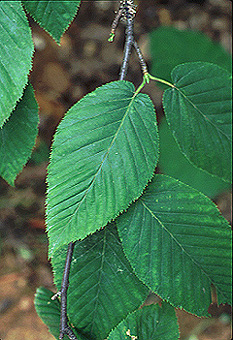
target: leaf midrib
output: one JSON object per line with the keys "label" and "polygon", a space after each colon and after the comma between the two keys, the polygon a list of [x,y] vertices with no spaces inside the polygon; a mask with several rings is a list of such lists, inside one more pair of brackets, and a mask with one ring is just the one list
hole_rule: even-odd
{"label": "leaf midrib", "polygon": [[[78,211],[81,205],[82,204],[91,188],[94,184],[96,178],[109,154],[110,151],[113,145],[126,118],[127,117],[131,107],[137,94],[138,93],[134,93],[126,111],[116,132],[109,147],[108,148],[102,161],[101,162],[99,167],[94,175],[92,180],[90,183],[88,188],[87,188],[85,193],[81,200],[78,203],[78,205],[74,212],[71,216],[67,223],[69,224],[74,216]],[[96,227],[99,228],[99,226]]]}
{"label": "leaf midrib", "polygon": [[[206,121],[210,124],[223,135],[226,137],[229,142],[230,142],[230,137],[225,134],[225,132],[224,132],[217,126],[202,112],[188,97],[181,89],[174,85],[174,88],[184,97],[195,110],[199,112],[199,113],[205,121]],[[169,90],[172,91],[173,88]]]}
{"label": "leaf midrib", "polygon": [[174,236],[166,227],[156,216],[151,209],[147,206],[145,202],[143,202],[143,197],[141,200],[142,205],[161,226],[161,228],[165,230],[179,247],[180,247],[186,256],[201,270],[211,283],[215,284],[215,285],[221,294],[225,297],[225,294],[219,288],[218,284],[216,284],[214,280],[209,276],[198,262],[196,262],[196,260],[192,258],[190,254],[188,253]]}

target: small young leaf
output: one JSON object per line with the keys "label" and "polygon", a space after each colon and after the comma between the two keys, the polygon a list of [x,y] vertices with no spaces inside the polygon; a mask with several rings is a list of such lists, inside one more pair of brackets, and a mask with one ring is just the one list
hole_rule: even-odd
{"label": "small young leaf", "polygon": [[[50,291],[47,289],[40,287],[42,288],[38,288],[36,293],[35,300],[35,306],[37,313],[45,324],[48,326],[49,330],[54,337],[58,340],[59,339],[59,335],[60,313],[60,304],[58,300],[53,301],[52,299],[51,299],[54,294]],[[94,340],[90,338],[88,338],[88,339],[82,335],[78,333],[76,329],[72,328],[72,329],[76,336],[78,340]],[[68,336],[64,335],[64,340],[69,340]]]}
{"label": "small young leaf", "polygon": [[[143,285],[134,274],[123,252],[116,228],[115,224],[113,223],[102,230],[97,232],[81,241],[77,241],[75,245],[70,274],[69,279],[70,284],[68,291],[68,315],[73,325],[85,335],[97,340],[105,339],[113,327],[114,327],[131,312],[138,308],[145,300],[149,292],[146,286]],[[63,248],[55,252],[52,258],[52,263],[55,281],[59,289],[60,288],[65,260],[67,247]]]}
{"label": "small young leaf", "polygon": [[231,57],[220,44],[212,41],[206,36],[200,32],[197,32],[189,30],[181,30],[168,26],[162,26],[151,32],[150,38],[152,61],[151,73],[157,77],[170,81],[171,81],[171,72],[174,67],[182,63],[202,61],[203,62],[210,62],[224,68],[231,73]]}
{"label": "small young leaf", "polygon": [[60,38],[69,26],[69,25],[74,18],[76,14],[81,1],[82,0],[70,1],[65,0],[61,1],[56,1],[52,0],[42,1],[38,0],[30,1],[25,0],[23,3],[27,11],[33,17],[35,21],[39,23],[41,27],[45,29],[55,40],[58,44],[60,42]]}
{"label": "small young leaf", "polygon": [[1,92],[0,101],[0,129],[9,117],[17,102],[23,94],[24,88],[28,81],[28,77],[27,76],[31,68],[31,62],[34,48],[30,30],[25,13],[20,2],[21,1],[0,1],[0,94]]}
{"label": "small young leaf", "polygon": [[231,77],[229,73],[215,65],[207,63],[189,63],[180,65],[175,68],[172,73],[172,78],[175,86],[164,91],[163,103],[167,121],[174,136],[182,152],[194,165],[205,170],[210,173],[230,182],[231,178],[231,113],[232,109],[231,104],[232,95],[231,88]]}
{"label": "small young leaf", "polygon": [[59,126],[53,144],[50,164],[48,170],[47,223],[50,242],[50,255],[57,248],[72,241],[83,238],[98,229],[104,226],[113,219],[133,201],[140,196],[147,183],[152,177],[158,158],[158,137],[156,117],[153,105],[149,97],[143,94],[134,95],[134,88],[131,83],[123,81],[117,81],[104,85],[89,94],[71,108]]}
{"label": "small young leaf", "polygon": [[116,327],[110,334],[107,340],[131,340],[135,339],[142,340],[179,340],[179,332],[177,320],[174,308],[163,300],[162,307],[158,305],[151,305],[143,308],[131,314]]}
{"label": "small young leaf", "polygon": [[222,217],[214,204],[205,196],[194,189],[172,178],[162,175],[156,175],[151,182],[143,195],[137,202],[132,204],[128,211],[117,219],[117,224],[124,251],[138,277],[153,291],[176,307],[180,307],[199,316],[207,315],[207,311],[211,301],[210,287],[213,283],[217,290],[219,303],[231,302],[231,229],[226,220]]}
{"label": "small young leaf", "polygon": [[165,118],[164,118],[159,126],[160,148],[160,155],[158,167],[162,173],[170,176],[180,180],[184,183],[187,184],[208,196],[208,197],[213,198],[227,190],[230,189],[230,184],[226,182],[215,176],[213,176],[199,168],[196,167],[188,161],[188,160],[180,150],[169,128]]}
{"label": "small young leaf", "polygon": [[28,85],[25,90],[23,97],[17,105],[9,120],[6,122],[0,130],[0,160],[1,158],[0,167],[0,174],[10,185],[14,185],[14,181],[17,175],[26,163],[30,156],[33,148],[38,131],[38,125],[39,121],[38,112],[38,106],[34,96],[32,85]]}

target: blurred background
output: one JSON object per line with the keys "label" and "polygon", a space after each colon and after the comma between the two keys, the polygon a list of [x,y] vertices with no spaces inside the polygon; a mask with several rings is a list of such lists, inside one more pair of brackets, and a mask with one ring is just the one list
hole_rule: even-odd
{"label": "blurred background", "polygon": [[[55,291],[52,280],[52,271],[47,259],[47,240],[45,230],[46,169],[48,164],[50,148],[55,130],[67,110],[83,96],[104,83],[118,79],[123,54],[124,34],[124,25],[119,25],[114,43],[109,43],[108,39],[115,11],[118,7],[118,1],[82,1],[78,15],[62,38],[60,46],[28,16],[32,31],[35,48],[33,67],[30,77],[40,109],[39,135],[32,155],[25,168],[17,178],[14,187],[10,187],[4,180],[0,178],[0,340],[50,340],[54,339],[35,312],[33,302],[36,288],[41,285]],[[171,69],[178,63],[200,60],[214,62],[229,70],[231,49],[231,12],[232,2],[228,0],[137,0],[138,10],[135,22],[135,36],[153,75],[163,77],[168,80]],[[150,95],[155,105],[158,116],[162,145],[159,170],[195,187],[213,199],[224,216],[231,222],[231,194],[227,184],[196,169],[184,159],[176,146],[163,118],[161,103],[163,89],[153,82],[146,86],[143,91]],[[181,340],[231,340],[230,307],[225,305],[217,307],[214,295],[209,311],[213,317],[209,319],[200,319],[182,311],[177,311],[180,326]],[[136,54],[132,53],[127,78],[137,86],[143,81]],[[191,39],[186,37],[187,30],[193,31]]]}

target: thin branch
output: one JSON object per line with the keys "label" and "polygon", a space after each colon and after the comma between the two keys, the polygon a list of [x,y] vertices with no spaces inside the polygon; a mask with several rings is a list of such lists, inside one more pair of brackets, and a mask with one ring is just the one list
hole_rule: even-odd
{"label": "thin branch", "polygon": [[122,16],[123,12],[123,8],[120,7],[112,24],[110,36],[108,40],[108,41],[112,42],[114,40],[116,28],[117,28],[119,21]]}
{"label": "thin branch", "polygon": [[62,283],[60,292],[61,304],[60,328],[60,332],[59,339],[63,340],[64,336],[64,335],[68,335],[68,337],[72,340],[78,340],[75,335],[71,329],[68,325],[67,308],[67,292],[69,285],[69,276],[72,258],[74,246],[75,244],[76,243],[72,242],[70,243],[69,243],[67,252],[65,265],[63,275]]}
{"label": "thin branch", "polygon": [[[111,31],[109,41],[113,41],[115,35],[115,31],[122,16],[125,15],[126,19],[126,31],[125,29],[126,38],[124,50],[124,55],[123,62],[121,67],[120,76],[120,80],[124,79],[127,73],[129,60],[132,48],[133,45],[138,55],[142,70],[144,75],[148,74],[147,67],[140,49],[137,43],[134,39],[134,19],[136,11],[132,0],[126,0],[121,2],[121,4],[116,16],[113,22]],[[71,328],[68,324],[67,307],[67,293],[69,285],[69,277],[73,251],[75,244],[74,242],[70,242],[68,246],[65,265],[63,275],[62,283],[60,291],[51,298],[54,299],[60,296],[61,304],[60,329],[59,339],[61,340],[64,338],[64,334],[68,336],[70,340],[78,340]]]}
{"label": "thin branch", "polygon": [[147,74],[148,72],[148,70],[147,65],[145,61],[142,53],[136,41],[134,39],[133,44],[133,45],[136,51],[139,58],[140,63],[143,75]]}
{"label": "thin branch", "polygon": [[72,330],[68,325],[65,329],[65,333],[69,338],[71,340],[78,340],[76,336]]}
{"label": "thin branch", "polygon": [[[115,18],[112,24],[111,32],[108,41],[112,42],[114,40],[115,34],[116,29],[118,25],[120,19],[124,19],[125,22],[126,20],[126,27],[125,32],[126,38],[124,50],[124,56],[121,68],[120,75],[120,80],[123,80],[127,74],[128,66],[129,61],[132,48],[132,46],[134,43],[134,20],[136,13],[136,7],[133,2],[133,0],[121,0],[119,10],[118,10]],[[138,46],[136,45],[136,49],[140,55],[140,60],[142,64],[143,62],[143,57]],[[143,70],[145,70],[145,65],[143,64]]]}
{"label": "thin branch", "polygon": [[123,80],[125,77],[127,73],[129,60],[132,48],[133,40],[134,42],[133,32],[134,22],[134,18],[129,15],[128,15],[127,19],[126,34],[126,39],[124,51],[124,55],[123,62],[121,67],[120,76],[120,80]]}

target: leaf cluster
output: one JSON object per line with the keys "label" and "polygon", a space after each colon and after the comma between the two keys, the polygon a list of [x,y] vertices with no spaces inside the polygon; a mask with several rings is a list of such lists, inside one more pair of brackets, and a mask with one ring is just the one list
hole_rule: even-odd
{"label": "leaf cluster", "polygon": [[[227,65],[228,56],[216,45],[193,33],[180,33],[168,28],[162,28],[151,34],[152,49],[162,64],[152,65],[152,71],[157,77],[147,74],[141,87],[136,90],[129,81],[117,81],[106,84],[87,95],[70,109],[60,124],[54,138],[48,171],[47,212],[47,228],[49,239],[49,249],[56,286],[60,288],[68,243],[76,241],[71,266],[68,295],[68,321],[78,340],[157,339],[178,339],[179,333],[174,307],[179,308],[200,316],[206,316],[211,300],[211,284],[215,287],[220,303],[231,303],[231,233],[229,224],[220,214],[213,202],[204,194],[179,180],[169,176],[170,169],[163,171],[169,175],[155,174],[163,141],[162,127],[158,129],[156,112],[149,96],[140,92],[147,80],[167,84],[163,96],[163,105],[168,129],[173,136],[173,144],[187,166],[194,169],[227,187],[231,179],[231,76]],[[58,42],[78,10],[81,1],[60,1],[58,7],[55,1],[16,1],[0,3],[0,36],[2,43],[0,66],[0,89],[2,94],[0,104],[0,154],[1,158],[0,173],[11,185],[29,157],[36,138],[38,121],[37,108],[32,87],[28,83],[33,47],[31,34],[24,9]],[[36,294],[35,305],[38,313],[55,337],[59,338],[60,300],[51,300],[52,293],[41,287]],[[194,46],[194,41],[201,41],[205,57],[196,53],[196,45],[185,60],[180,60],[178,51],[175,65],[163,56],[164,45],[158,44],[163,33],[168,41]],[[140,308],[151,290],[162,298],[162,304]],[[172,71],[160,78],[159,71],[163,72],[169,63]],[[160,169],[165,168],[162,156]]]}
{"label": "leaf cluster", "polygon": [[0,41],[1,47],[0,70],[0,138],[1,142],[0,147],[0,155],[1,159],[0,168],[0,175],[11,185],[13,185],[17,175],[22,171],[23,167],[30,157],[35,143],[38,130],[38,108],[32,87],[27,79],[32,67],[32,61],[34,50],[33,40],[26,13],[28,13],[59,43],[61,36],[70,24],[76,13],[80,4],[80,0],[72,1],[59,1],[59,7],[58,2],[50,0],[51,1],[0,1]]}

